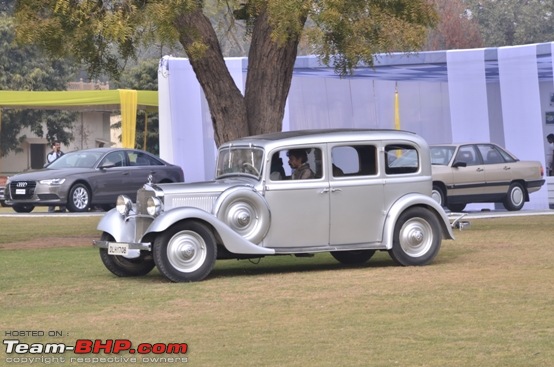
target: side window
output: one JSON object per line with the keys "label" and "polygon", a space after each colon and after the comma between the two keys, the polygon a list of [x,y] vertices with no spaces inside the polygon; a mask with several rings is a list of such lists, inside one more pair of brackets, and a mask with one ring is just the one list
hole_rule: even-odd
{"label": "side window", "polygon": [[132,166],[143,166],[162,165],[160,164],[162,163],[155,159],[144,153],[140,152],[133,152],[129,153],[129,162],[130,160]]}
{"label": "side window", "polygon": [[125,153],[122,151],[115,151],[117,152],[112,152],[110,153],[103,159],[102,166],[111,167],[119,167],[124,166],[126,165],[125,160]]}
{"label": "side window", "polygon": [[454,162],[465,162],[467,166],[471,166],[481,164],[480,157],[478,153],[473,145],[465,145],[460,147],[456,156]]}
{"label": "side window", "polygon": [[283,149],[272,154],[270,168],[270,180],[274,181],[287,180],[312,179],[317,179],[323,177],[322,164],[322,154],[321,149],[317,148],[297,148]]}
{"label": "side window", "polygon": [[419,171],[419,155],[417,149],[413,146],[401,144],[395,144],[385,146],[385,170],[386,174],[399,174],[414,173]]}
{"label": "side window", "polygon": [[369,145],[357,145],[353,146],[339,146],[333,147],[331,152],[332,160],[332,177],[351,176],[356,176],[373,175],[377,174],[376,153],[377,150],[375,146]]}
{"label": "side window", "polygon": [[478,148],[480,152],[485,164],[494,164],[503,163],[504,161],[501,154],[494,146],[490,145],[478,145]]}
{"label": "side window", "polygon": [[517,160],[505,151],[499,148],[497,148],[503,158],[504,162],[508,162],[508,163],[517,161]]}

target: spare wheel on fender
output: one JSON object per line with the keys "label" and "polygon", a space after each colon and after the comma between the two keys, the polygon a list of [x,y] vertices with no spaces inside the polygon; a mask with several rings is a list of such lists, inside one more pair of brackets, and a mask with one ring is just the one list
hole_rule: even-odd
{"label": "spare wheel on fender", "polygon": [[214,207],[214,213],[218,219],[226,223],[229,227],[249,241],[256,244],[260,243],[268,232],[270,225],[270,212],[267,203],[264,198],[251,188],[247,187],[237,187],[226,190],[222,193],[217,200]]}

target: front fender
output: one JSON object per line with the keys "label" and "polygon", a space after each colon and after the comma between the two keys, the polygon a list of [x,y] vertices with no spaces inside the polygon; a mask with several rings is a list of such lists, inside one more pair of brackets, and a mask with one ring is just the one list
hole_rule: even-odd
{"label": "front fender", "polygon": [[223,244],[230,252],[240,254],[271,255],[275,254],[275,250],[261,247],[247,240],[234,231],[212,214],[197,208],[191,207],[180,207],[168,211],[155,218],[146,231],[145,234],[162,232],[177,222],[188,219],[197,219],[210,224],[215,230],[223,242]]}
{"label": "front fender", "polygon": [[391,207],[387,215],[384,231],[384,236],[383,241],[388,251],[392,248],[395,226],[400,215],[403,212],[410,207],[415,206],[423,206],[428,208],[436,216],[440,223],[444,239],[454,239],[454,235],[447,215],[442,207],[433,198],[419,194],[408,194],[397,200]]}
{"label": "front fender", "polygon": [[136,224],[135,219],[127,220],[114,208],[109,211],[105,214],[97,225],[97,229],[112,235],[116,242],[136,242],[135,236],[136,232]]}

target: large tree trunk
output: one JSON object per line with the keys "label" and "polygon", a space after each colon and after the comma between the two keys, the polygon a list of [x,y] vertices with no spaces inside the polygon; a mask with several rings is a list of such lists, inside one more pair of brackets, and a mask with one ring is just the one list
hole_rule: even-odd
{"label": "large tree trunk", "polygon": [[[247,120],[247,113],[244,98],[231,76],[226,66],[218,41],[217,36],[208,18],[199,9],[181,16],[176,22],[176,26],[180,33],[180,41],[188,55],[191,65],[207,99],[211,115],[216,143],[218,146],[226,141],[249,135]],[[200,42],[207,46],[204,51],[200,54],[192,48]],[[181,96],[186,99],[189,96]],[[192,123],[201,123],[196,121]]]}
{"label": "large tree trunk", "polygon": [[[285,106],[291,83],[300,35],[291,35],[285,44],[280,44],[273,40],[271,36],[272,30],[268,21],[268,15],[264,9],[257,17],[254,26],[248,60],[248,71],[245,92],[245,101],[248,125],[250,133],[254,135],[263,133],[281,131]],[[300,21],[304,24],[307,16],[300,14]]]}

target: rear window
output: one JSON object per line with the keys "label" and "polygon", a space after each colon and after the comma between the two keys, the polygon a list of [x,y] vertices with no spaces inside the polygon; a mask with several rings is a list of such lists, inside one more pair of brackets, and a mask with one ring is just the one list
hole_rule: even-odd
{"label": "rear window", "polygon": [[400,174],[415,173],[419,171],[420,165],[420,161],[417,149],[413,146],[401,144],[396,144],[394,145],[387,145],[385,148],[385,172],[389,175]]}

